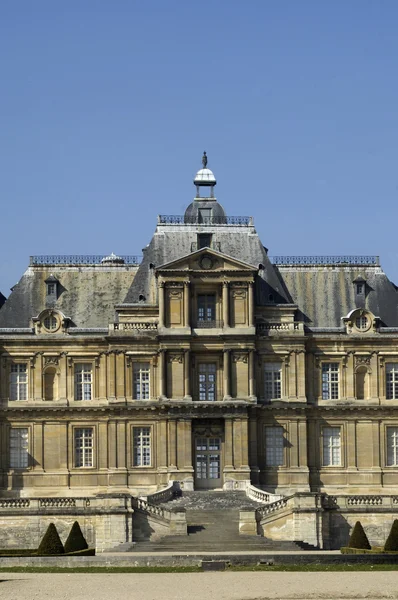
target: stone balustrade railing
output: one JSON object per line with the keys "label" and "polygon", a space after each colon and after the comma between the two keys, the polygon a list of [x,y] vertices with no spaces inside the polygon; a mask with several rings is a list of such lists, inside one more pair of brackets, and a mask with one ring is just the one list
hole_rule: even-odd
{"label": "stone balustrade railing", "polygon": [[155,505],[150,504],[145,498],[132,498],[132,504],[133,508],[143,511],[152,515],[158,516],[162,518],[167,518],[169,511],[165,511],[161,506]]}
{"label": "stone balustrade railing", "polygon": [[269,504],[278,501],[283,498],[283,496],[270,493],[260,489],[256,487],[249,482],[246,487],[246,494],[250,499],[261,502],[265,504]]}
{"label": "stone balustrade railing", "polygon": [[328,509],[344,509],[349,510],[353,508],[380,507],[388,509],[393,508],[396,510],[398,506],[398,496],[388,495],[326,495],[323,497],[322,504],[323,508]]}
{"label": "stone balustrade railing", "polygon": [[288,507],[289,500],[294,497],[293,496],[289,497],[285,497],[260,507],[256,508],[256,514],[261,518],[267,515]]}
{"label": "stone balustrade railing", "polygon": [[95,498],[52,497],[50,498],[6,498],[0,499],[0,512],[3,511],[23,509],[27,509],[30,511],[38,511],[40,512],[47,509],[65,509],[69,508],[74,509],[80,509],[87,508],[93,505],[98,505],[102,502]]}
{"label": "stone balustrade railing", "polygon": [[141,496],[140,498],[147,501],[151,505],[155,505],[160,503],[167,502],[172,499],[177,488],[175,481],[170,481],[166,487],[151,494],[145,497]]}
{"label": "stone balustrade railing", "polygon": [[128,322],[124,323],[114,323],[112,328],[116,331],[138,331],[147,330],[156,331],[158,327],[157,323],[151,322]]}
{"label": "stone balustrade railing", "polygon": [[268,323],[258,323],[256,327],[256,331],[258,335],[268,335],[273,332],[293,332],[302,330],[303,324],[299,322],[270,322]]}

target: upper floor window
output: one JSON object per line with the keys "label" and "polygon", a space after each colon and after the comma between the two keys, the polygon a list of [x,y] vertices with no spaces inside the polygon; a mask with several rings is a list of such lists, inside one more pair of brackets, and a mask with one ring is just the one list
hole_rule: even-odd
{"label": "upper floor window", "polygon": [[358,295],[362,295],[364,292],[365,291],[365,287],[364,283],[356,283],[356,294]]}
{"label": "upper floor window", "polygon": [[75,365],[75,400],[92,400],[92,363],[80,363]]}
{"label": "upper floor window", "polygon": [[94,437],[93,432],[93,428],[74,428],[74,466],[78,468],[85,467],[93,467],[93,451],[94,447],[93,440]]}
{"label": "upper floor window", "polygon": [[205,322],[214,322],[216,319],[216,299],[215,294],[199,294],[197,298],[198,314],[198,322],[204,323]]}
{"label": "upper floor window", "polygon": [[10,433],[10,468],[27,468],[29,465],[29,433],[28,428],[11,428]]}
{"label": "upper floor window", "polygon": [[280,466],[284,464],[284,428],[281,426],[265,426],[265,461],[267,466]]}
{"label": "upper floor window", "polygon": [[398,466],[398,427],[387,427],[387,466]]}
{"label": "upper floor window", "polygon": [[398,363],[387,363],[385,369],[386,367],[386,399],[398,399]]}
{"label": "upper floor window", "polygon": [[198,368],[199,400],[202,401],[216,401],[216,364],[212,363],[200,363]]}
{"label": "upper floor window", "polygon": [[282,397],[282,364],[278,362],[264,364],[264,397],[266,400],[277,399]]}
{"label": "upper floor window", "polygon": [[364,330],[368,328],[368,319],[367,317],[362,315],[362,316],[357,317],[355,320],[355,324],[358,330]]}
{"label": "upper floor window", "polygon": [[45,280],[46,288],[47,300],[56,300],[58,295],[58,291],[57,286],[58,282],[57,278],[53,275],[51,275]]}
{"label": "upper floor window", "polygon": [[9,395],[10,400],[27,400],[28,396],[28,378],[27,363],[15,363],[10,366]]}
{"label": "upper floor window", "polygon": [[198,234],[197,238],[198,242],[197,245],[198,249],[204,248],[207,247],[211,247],[212,238],[212,234]]}
{"label": "upper floor window", "polygon": [[57,329],[58,327],[58,322],[57,318],[53,315],[49,315],[44,319],[43,324],[45,328],[49,331],[53,331]]}
{"label": "upper floor window", "polygon": [[145,400],[150,398],[150,363],[135,363],[133,369],[133,398],[137,400]]}
{"label": "upper floor window", "polygon": [[323,437],[323,466],[341,466],[341,427],[324,427],[322,431]]}
{"label": "upper floor window", "polygon": [[326,400],[329,399],[339,399],[339,363],[322,363],[322,399]]}
{"label": "upper floor window", "polygon": [[133,427],[133,466],[151,466],[151,431],[150,427]]}

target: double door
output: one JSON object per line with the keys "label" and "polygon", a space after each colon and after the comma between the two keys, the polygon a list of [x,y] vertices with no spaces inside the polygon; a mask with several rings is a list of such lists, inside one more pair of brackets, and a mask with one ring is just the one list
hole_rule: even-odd
{"label": "double door", "polygon": [[220,437],[207,437],[197,436],[195,439],[195,489],[212,489],[222,487],[221,468],[221,463],[222,441]]}

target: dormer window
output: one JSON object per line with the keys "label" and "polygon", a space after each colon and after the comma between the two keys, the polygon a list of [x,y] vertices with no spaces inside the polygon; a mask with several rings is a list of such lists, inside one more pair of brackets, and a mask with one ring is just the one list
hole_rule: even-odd
{"label": "dormer window", "polygon": [[199,223],[205,223],[210,224],[211,222],[211,212],[212,212],[210,208],[199,208]]}
{"label": "dormer window", "polygon": [[198,249],[199,249],[207,247],[211,247],[212,238],[212,234],[198,234],[197,239],[198,237],[198,245],[197,243]]}
{"label": "dormer window", "polygon": [[45,281],[46,287],[46,295],[48,300],[56,300],[58,296],[58,281],[54,275],[50,275]]}
{"label": "dormer window", "polygon": [[358,295],[362,295],[364,292],[364,284],[362,283],[357,283],[356,286],[356,294]]}
{"label": "dormer window", "polygon": [[47,286],[47,294],[48,296],[52,296],[56,295],[56,284],[54,283],[48,283]]}
{"label": "dormer window", "polygon": [[368,329],[369,325],[369,322],[367,317],[362,315],[362,316],[357,317],[355,320],[355,324],[356,328],[360,330],[364,330]]}

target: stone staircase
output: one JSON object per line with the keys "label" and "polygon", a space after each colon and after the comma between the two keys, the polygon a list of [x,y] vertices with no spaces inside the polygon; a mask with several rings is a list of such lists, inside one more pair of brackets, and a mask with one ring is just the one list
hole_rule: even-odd
{"label": "stone staircase", "polygon": [[185,492],[183,496],[161,505],[169,510],[185,509],[188,528],[188,536],[167,536],[155,541],[141,540],[128,544],[123,544],[118,550],[122,551],[153,552],[227,552],[264,551],[295,551],[316,549],[312,546],[301,542],[275,541],[259,536],[247,536],[239,534],[239,511],[243,508],[256,508],[262,504],[248,498],[244,492],[196,491],[198,492]]}

